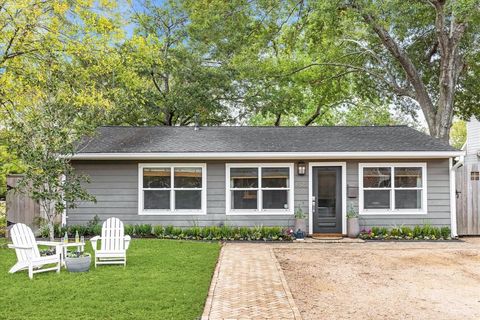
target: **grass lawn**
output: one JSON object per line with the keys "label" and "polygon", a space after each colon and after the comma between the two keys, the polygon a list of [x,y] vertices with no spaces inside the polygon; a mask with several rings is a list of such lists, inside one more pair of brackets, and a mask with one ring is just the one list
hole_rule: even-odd
{"label": "grass lawn", "polygon": [[[6,242],[0,238],[0,319],[114,319],[198,319],[201,315],[218,256],[220,245],[216,243],[210,243],[148,239],[133,239],[127,254],[127,267],[111,265],[100,266],[96,269],[92,268],[88,273],[70,273],[62,268],[60,274],[49,272],[34,275],[34,280],[29,280],[26,270],[10,275],[8,271],[16,261],[14,250],[6,248],[2,244]],[[86,250],[91,250],[91,246],[88,242]]]}

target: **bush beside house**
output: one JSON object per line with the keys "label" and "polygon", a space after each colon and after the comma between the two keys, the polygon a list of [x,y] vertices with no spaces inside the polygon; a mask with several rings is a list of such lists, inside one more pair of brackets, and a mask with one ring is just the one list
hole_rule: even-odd
{"label": "bush beside house", "polygon": [[[181,228],[172,226],[168,226],[144,224],[130,225],[124,225],[125,234],[138,238],[180,239],[185,240],[211,240],[215,241],[219,240],[230,241],[289,241],[293,239],[290,230],[282,227],[275,227],[257,226],[252,228],[246,227],[218,226],[208,226],[206,227],[194,226],[187,228]],[[55,226],[55,237],[63,237],[66,231],[69,237],[74,237],[77,232],[81,236],[91,236],[100,235],[101,231],[101,226],[97,216],[86,225],[72,225],[67,227]],[[48,237],[48,228],[41,228],[41,237]]]}
{"label": "bush beside house", "polygon": [[368,240],[451,240],[451,229],[448,227],[435,227],[427,224],[422,226],[416,226],[412,228],[406,226],[389,228],[385,227],[373,227],[370,229],[366,229],[362,230],[359,236],[361,239]]}

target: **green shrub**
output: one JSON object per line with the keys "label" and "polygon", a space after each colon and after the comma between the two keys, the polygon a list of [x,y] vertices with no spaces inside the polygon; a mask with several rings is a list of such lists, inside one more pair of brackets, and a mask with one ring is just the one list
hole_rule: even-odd
{"label": "green shrub", "polygon": [[158,238],[163,238],[165,230],[163,226],[161,225],[157,225],[153,227],[153,234]]}
{"label": "green shrub", "polygon": [[251,232],[250,233],[250,228],[246,227],[240,227],[239,229],[238,227],[239,239],[240,240],[250,240],[250,236]]}
{"label": "green shrub", "polygon": [[418,225],[416,225],[413,229],[413,237],[416,238],[422,237],[422,227]]}
{"label": "green shrub", "polygon": [[133,236],[134,234],[134,230],[135,232],[134,226],[129,224],[125,224],[124,227],[124,234],[126,235]]}
{"label": "green shrub", "polygon": [[101,235],[101,232],[102,226],[98,224],[96,225],[95,225],[88,227],[88,235],[92,236]]}
{"label": "green shrub", "polygon": [[266,240],[264,241],[290,240],[291,236],[285,230],[280,227],[268,227],[258,226],[253,228],[243,227],[217,226],[209,226],[203,227],[195,226],[183,229],[178,227],[157,225],[153,229],[153,234],[158,238],[176,239],[197,240],[231,240]]}
{"label": "green shrub", "polygon": [[412,238],[413,236],[413,231],[410,227],[404,226],[403,226],[399,229],[401,230],[401,234],[404,236]]}
{"label": "green shrub", "polygon": [[450,227],[442,227],[440,230],[441,235],[443,239],[449,239],[451,236],[451,231]]}
{"label": "green shrub", "polygon": [[68,227],[68,234],[70,237],[74,237],[78,231],[79,236],[86,236],[90,235],[89,232],[90,231],[88,227],[87,226],[79,225],[73,225]]}
{"label": "green shrub", "polygon": [[389,235],[393,237],[399,237],[401,234],[401,230],[398,228],[395,227],[391,229]]}
{"label": "green shrub", "polygon": [[429,224],[424,224],[421,229],[422,229],[421,234],[424,238],[426,237],[430,238],[433,234],[433,227]]}
{"label": "green shrub", "polygon": [[[286,229],[279,227],[274,227],[256,226],[252,228],[247,227],[215,226],[207,226],[205,227],[195,226],[183,229],[178,227],[157,225],[153,227],[149,224],[145,224],[133,225],[127,224],[123,226],[126,235],[138,237],[149,237],[153,235],[157,238],[195,240],[231,240],[242,240],[246,241],[253,240],[274,241],[291,240],[291,236]],[[63,228],[57,224],[55,226],[55,236],[61,239],[66,231],[69,237],[74,237],[76,232],[81,236],[92,236],[101,234],[101,226],[98,222],[90,223],[86,226],[78,225],[73,225]],[[41,237],[48,237],[48,228],[40,227]]]}
{"label": "green shrub", "polygon": [[143,237],[147,237],[152,235],[152,226],[149,224],[138,224],[140,225],[135,225],[134,229],[134,233],[136,236]]}
{"label": "green shrub", "polygon": [[430,224],[426,224],[422,226],[415,225],[413,229],[405,226],[399,227],[394,227],[390,229],[383,227],[374,227],[370,230],[363,230],[360,234],[360,238],[369,240],[372,239],[384,240],[395,239],[403,239],[407,240],[411,239],[420,240],[432,240],[451,239],[450,231],[451,233],[450,227],[442,227],[440,228],[431,226]]}

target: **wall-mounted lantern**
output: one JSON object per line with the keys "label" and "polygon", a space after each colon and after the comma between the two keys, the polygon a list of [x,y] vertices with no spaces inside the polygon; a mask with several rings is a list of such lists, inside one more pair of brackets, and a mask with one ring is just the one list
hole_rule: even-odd
{"label": "wall-mounted lantern", "polygon": [[305,175],[306,171],[306,163],[302,161],[300,162],[298,162],[297,167],[297,172],[299,176],[301,176]]}

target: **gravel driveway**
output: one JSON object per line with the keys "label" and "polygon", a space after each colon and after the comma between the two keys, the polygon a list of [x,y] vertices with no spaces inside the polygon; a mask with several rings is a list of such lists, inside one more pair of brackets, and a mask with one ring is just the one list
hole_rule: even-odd
{"label": "gravel driveway", "polygon": [[317,243],[275,248],[274,252],[283,270],[296,303],[304,319],[480,319],[480,239],[468,239],[467,242],[447,243],[381,243],[325,244]]}

